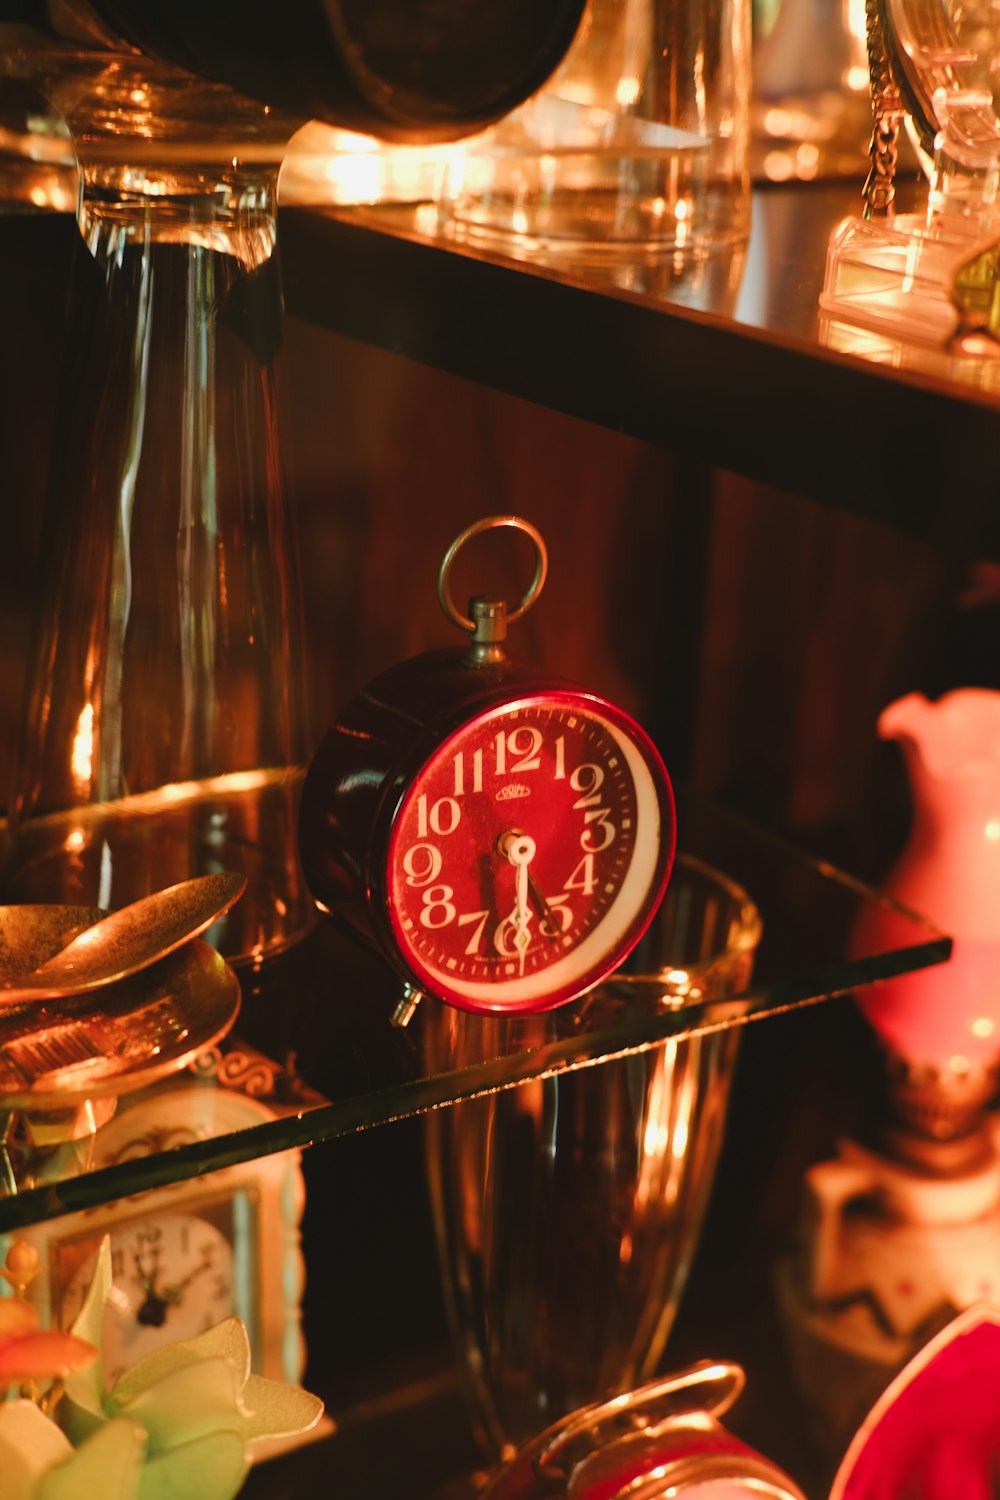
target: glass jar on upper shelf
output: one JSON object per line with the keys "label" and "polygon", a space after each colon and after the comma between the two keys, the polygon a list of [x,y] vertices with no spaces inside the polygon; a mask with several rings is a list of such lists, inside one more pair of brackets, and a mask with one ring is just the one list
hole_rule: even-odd
{"label": "glass jar on upper shelf", "polygon": [[501,248],[519,244],[545,255],[642,260],[657,256],[693,259],[743,243],[749,234],[750,203],[748,150],[751,72],[750,7],[746,0],[722,0],[715,5],[637,0],[591,0],[571,49],[550,80],[531,100],[446,162],[438,208],[456,239]]}

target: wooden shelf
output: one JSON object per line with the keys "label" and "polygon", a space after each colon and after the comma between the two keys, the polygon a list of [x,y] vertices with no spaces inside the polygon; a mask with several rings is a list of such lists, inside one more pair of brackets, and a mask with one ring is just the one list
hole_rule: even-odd
{"label": "wooden shelf", "polygon": [[743,261],[712,261],[679,276],[666,266],[560,268],[485,248],[458,245],[415,208],[334,209],[287,207],[282,210],[283,269],[289,313],[332,330],[510,394],[662,446],[696,454],[709,466],[726,469],[930,538],[962,536],[973,552],[1000,556],[1000,513],[995,504],[995,456],[1000,440],[1000,390],[990,389],[991,361],[955,361],[936,349],[899,349],[893,366],[831,347],[818,305],[829,235],[859,203],[853,184],[757,189],[750,242]]}

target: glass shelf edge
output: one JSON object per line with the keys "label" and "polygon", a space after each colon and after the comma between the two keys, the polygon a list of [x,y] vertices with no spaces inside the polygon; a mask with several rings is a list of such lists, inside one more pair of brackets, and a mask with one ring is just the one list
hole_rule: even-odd
{"label": "glass shelf edge", "polygon": [[952,940],[943,933],[923,943],[832,965],[804,976],[757,985],[724,1002],[709,1002],[665,1012],[580,1036],[567,1036],[513,1056],[503,1056],[466,1068],[414,1080],[318,1106],[254,1126],[24,1191],[0,1202],[0,1234],[188,1181],[212,1172],[233,1168],[282,1151],[306,1148],[529,1082],[646,1051],[669,1040],[681,1040],[772,1018],[852,993],[856,988],[947,961],[952,950]]}

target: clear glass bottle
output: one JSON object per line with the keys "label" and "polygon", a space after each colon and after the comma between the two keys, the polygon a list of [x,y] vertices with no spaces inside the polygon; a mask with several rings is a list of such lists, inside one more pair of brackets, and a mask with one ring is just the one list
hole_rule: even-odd
{"label": "clear glass bottle", "polygon": [[300,608],[293,529],[280,452],[275,361],[282,334],[282,296],[276,249],[275,181],[289,130],[264,107],[144,59],[57,53],[34,61],[41,82],[69,120],[80,164],[79,243],[73,273],[64,375],[53,455],[36,642],[9,813],[6,899],[115,907],[188,876],[224,869],[243,870],[249,889],[210,937],[227,957],[253,959],[284,946],[304,930],[311,907],[297,863],[295,802],[307,748],[300,683]]}
{"label": "clear glass bottle", "polygon": [[708,7],[697,0],[592,0],[566,57],[543,88],[494,127],[448,159],[439,200],[441,214],[455,238],[505,247],[513,243],[543,254],[634,261],[658,255],[695,261],[709,252],[744,243],[749,233],[750,203],[748,156],[751,59],[749,0],[722,0]]}

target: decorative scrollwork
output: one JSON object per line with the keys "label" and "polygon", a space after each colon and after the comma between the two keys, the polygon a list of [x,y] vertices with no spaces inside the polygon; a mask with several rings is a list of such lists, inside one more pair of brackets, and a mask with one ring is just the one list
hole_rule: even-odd
{"label": "decorative scrollwork", "polygon": [[190,1065],[189,1070],[197,1079],[214,1082],[221,1087],[236,1090],[251,1098],[290,1103],[303,1092],[302,1083],[296,1072],[294,1056],[289,1056],[284,1067],[274,1063],[251,1048],[236,1048],[226,1051],[216,1046],[205,1050]]}
{"label": "decorative scrollwork", "polygon": [[234,1051],[227,1054],[222,1060],[218,1074],[219,1082],[225,1087],[238,1089],[246,1095],[257,1098],[270,1097],[275,1093],[280,1070],[260,1057]]}

